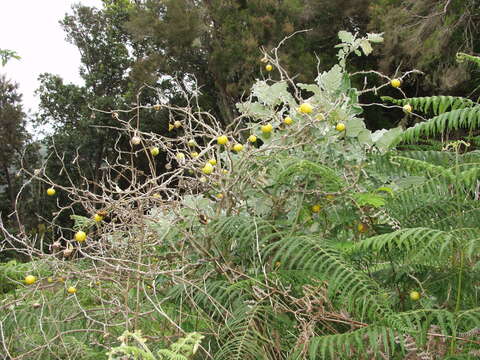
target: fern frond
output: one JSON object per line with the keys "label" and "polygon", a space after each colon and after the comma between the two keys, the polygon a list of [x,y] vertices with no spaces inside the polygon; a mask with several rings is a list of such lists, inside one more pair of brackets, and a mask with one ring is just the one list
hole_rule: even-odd
{"label": "fern frond", "polygon": [[462,128],[471,130],[479,128],[480,122],[480,106],[476,106],[474,107],[464,108],[450,111],[434,117],[425,122],[419,123],[412,127],[406,130],[400,135],[400,139],[407,142],[412,142],[417,140],[422,136],[432,136],[442,134],[448,131],[455,130]]}
{"label": "fern frond", "polygon": [[319,245],[316,239],[306,236],[285,238],[264,248],[264,256],[272,257],[272,262],[280,261],[285,269],[297,269],[310,272],[320,279],[328,281],[328,292],[331,297],[336,299],[336,302],[345,306],[348,310],[361,316],[366,316],[370,318],[382,317],[391,312],[378,295],[381,291],[377,283],[360,271],[346,264],[340,252]]}
{"label": "fern frond", "polygon": [[433,112],[434,115],[438,115],[453,110],[469,108],[478,104],[464,97],[444,96],[418,97],[402,99],[395,99],[384,95],[381,99],[401,106],[409,104],[416,110],[418,110],[424,113]]}
{"label": "fern frond", "polygon": [[480,66],[480,57],[471,55],[464,53],[460,52],[456,54],[456,59],[458,63],[462,63],[466,61],[469,61],[474,63]]}
{"label": "fern frond", "polygon": [[222,332],[225,336],[220,341],[221,343],[219,351],[214,355],[216,360],[254,360],[266,358],[263,347],[269,341],[262,334],[259,329],[260,324],[268,324],[267,314],[270,310],[265,307],[256,305],[250,306],[246,305],[239,308],[225,326]]}
{"label": "fern frond", "polygon": [[326,166],[303,159],[291,158],[285,162],[285,167],[278,175],[275,182],[277,185],[284,184],[291,185],[295,179],[307,178],[321,186],[323,191],[330,192],[336,192],[344,186],[343,180],[338,176],[334,170]]}

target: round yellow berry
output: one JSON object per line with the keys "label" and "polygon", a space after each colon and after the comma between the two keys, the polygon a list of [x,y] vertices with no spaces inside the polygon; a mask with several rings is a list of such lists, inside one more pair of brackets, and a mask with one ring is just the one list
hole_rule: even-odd
{"label": "round yellow berry", "polygon": [[232,149],[233,149],[233,151],[237,152],[237,153],[243,150],[243,145],[241,144],[235,144]]}
{"label": "round yellow berry", "polygon": [[209,175],[213,173],[214,169],[213,164],[212,166],[210,162],[206,163],[202,169],[202,172],[207,175]]}
{"label": "round yellow berry", "polygon": [[169,124],[168,131],[171,131],[175,128],[173,124]]}
{"label": "round yellow berry", "polygon": [[411,291],[409,295],[410,299],[414,301],[416,301],[420,299],[421,295],[419,292],[415,291]]}
{"label": "round yellow berry", "polygon": [[273,70],[273,66],[271,64],[267,64],[265,67],[266,71],[270,72],[271,71]]}
{"label": "round yellow berry", "polygon": [[215,196],[219,199],[223,199],[224,195],[221,193],[220,193]]}
{"label": "round yellow berry", "polygon": [[228,137],[224,135],[217,137],[217,143],[220,145],[226,145],[228,142]]}
{"label": "round yellow berry", "polygon": [[365,233],[368,229],[367,225],[363,223],[359,223],[357,226],[357,228],[358,232],[363,233]]}
{"label": "round yellow berry", "polygon": [[188,146],[193,147],[197,146],[196,145],[196,141],[192,139],[191,138],[188,142]]}
{"label": "round yellow berry", "polygon": [[68,286],[67,292],[70,294],[74,294],[78,291],[77,290],[75,287],[71,286],[69,288]]}
{"label": "round yellow berry", "polygon": [[85,232],[83,231],[79,231],[75,233],[75,240],[79,242],[84,242],[86,240],[87,236]]}
{"label": "round yellow berry", "polygon": [[248,139],[249,142],[251,143],[255,143],[257,141],[257,137],[254,135],[250,135]]}
{"label": "round yellow berry", "polygon": [[413,110],[412,106],[409,104],[407,104],[403,106],[403,110],[407,113],[411,113]]}
{"label": "round yellow berry", "polygon": [[36,276],[31,275],[27,275],[29,276],[26,276],[24,280],[25,284],[30,285],[34,284],[37,280]]}
{"label": "round yellow berry", "polygon": [[293,124],[293,119],[290,117],[286,117],[283,121],[286,125],[290,125]]}
{"label": "round yellow berry", "polygon": [[270,124],[268,124],[261,126],[261,129],[262,133],[267,134],[272,132],[273,128],[272,124],[268,123]]}
{"label": "round yellow berry", "polygon": [[48,277],[47,280],[48,283],[53,283],[54,281],[55,280],[51,277]]}
{"label": "round yellow berry", "polygon": [[95,222],[101,222],[103,220],[103,216],[101,216],[101,215],[97,213],[97,214],[94,215],[94,218]]}
{"label": "round yellow berry", "polygon": [[340,132],[345,130],[346,127],[344,123],[338,123],[336,126],[336,130]]}
{"label": "round yellow berry", "polygon": [[181,160],[185,159],[185,155],[182,153],[177,153],[176,156],[177,160]]}
{"label": "round yellow berry", "polygon": [[192,158],[197,158],[199,156],[198,152],[191,152],[190,154]]}
{"label": "round yellow berry", "polygon": [[308,103],[304,103],[300,105],[299,110],[300,112],[305,114],[309,114],[313,112],[313,106]]}
{"label": "round yellow berry", "polygon": [[52,196],[56,194],[56,190],[53,188],[48,188],[47,190],[47,194],[48,196]]}
{"label": "round yellow berry", "polygon": [[392,87],[397,88],[399,88],[401,86],[401,82],[400,80],[395,78],[396,79],[392,79],[390,83]]}
{"label": "round yellow berry", "polygon": [[211,159],[210,160],[209,158],[208,163],[214,166],[217,164],[217,160],[213,158]]}
{"label": "round yellow berry", "polygon": [[326,196],[327,200],[330,200],[331,201],[335,199],[335,195],[331,194],[329,194]]}
{"label": "round yellow berry", "polygon": [[311,209],[313,211],[311,212],[318,213],[321,211],[321,206],[317,204],[313,205]]}
{"label": "round yellow berry", "polygon": [[157,156],[159,153],[160,152],[158,147],[152,147],[150,150],[151,155],[153,156]]}
{"label": "round yellow berry", "polygon": [[181,122],[177,120],[178,121],[174,121],[174,126],[175,128],[179,128],[183,125],[182,124]]}

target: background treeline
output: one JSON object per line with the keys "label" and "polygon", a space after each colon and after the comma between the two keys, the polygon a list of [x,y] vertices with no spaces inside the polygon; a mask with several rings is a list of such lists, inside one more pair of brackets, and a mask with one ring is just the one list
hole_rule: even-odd
{"label": "background treeline", "polygon": [[[385,32],[385,43],[374,56],[355,58],[351,70],[376,69],[390,76],[414,69],[422,70],[426,75],[411,77],[402,86],[408,97],[442,94],[457,95],[477,99],[480,82],[479,72],[469,64],[455,62],[456,52],[480,53],[480,0],[406,0],[350,0],[336,1],[314,0],[149,0],[145,1],[104,0],[102,10],[78,5],[61,22],[68,40],[80,49],[82,65],[80,71],[85,85],[66,84],[56,74],[42,74],[38,94],[41,100],[39,111],[28,120],[39,129],[49,128],[53,133],[34,143],[26,130],[26,118],[15,81],[5,76],[0,77],[0,209],[4,227],[10,231],[38,234],[48,240],[55,236],[49,222],[61,206],[70,202],[62,192],[54,199],[45,197],[46,186],[37,181],[28,182],[35,169],[39,169],[57,184],[65,186],[88,186],[92,192],[103,176],[103,166],[117,157],[119,149],[130,149],[129,139],[116,131],[119,122],[108,113],[113,109],[126,109],[138,102],[145,104],[168,103],[182,107],[194,92],[200,91],[199,106],[210,112],[227,127],[238,114],[235,105],[249,90],[256,79],[266,77],[277,78],[278,72],[265,73],[259,48],[271,49],[283,39],[301,30],[309,29],[284,42],[280,57],[281,63],[298,82],[312,82],[319,70],[329,69],[337,60],[335,46],[339,29],[362,33],[371,32]],[[180,135],[183,129],[169,128],[175,119],[168,110],[155,111],[145,110],[141,115],[140,130],[172,136]],[[400,112],[386,111],[380,107],[365,107],[367,126],[372,129],[396,127],[403,116]],[[61,213],[56,225],[71,227],[72,223],[67,213]],[[159,172],[168,165],[165,157],[161,153],[156,159]],[[134,159],[136,167],[148,172],[148,163],[140,158]],[[116,179],[120,188],[128,185],[128,175]],[[370,94],[362,103],[381,102]],[[380,95],[392,95],[393,89],[384,89]],[[358,89],[363,86],[362,77],[356,77]],[[91,109],[107,110],[103,116]],[[2,257],[15,256],[10,252],[3,252]],[[140,99],[137,95],[143,86],[152,86],[142,90]],[[73,164],[74,158],[79,158],[79,166]],[[17,195],[23,185],[24,189],[18,199]]]}

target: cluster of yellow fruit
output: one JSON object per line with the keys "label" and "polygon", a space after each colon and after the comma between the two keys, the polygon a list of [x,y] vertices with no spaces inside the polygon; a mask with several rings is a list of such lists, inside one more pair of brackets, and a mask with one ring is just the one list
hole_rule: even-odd
{"label": "cluster of yellow fruit", "polygon": [[[298,109],[298,113],[299,112],[303,114],[310,114],[313,112],[313,108],[311,104],[307,103],[302,103]],[[346,127],[345,123],[339,122],[341,123],[337,123],[336,127],[335,127],[337,131],[341,132],[345,131]],[[325,116],[322,114],[317,115],[317,120],[321,121],[325,120]],[[284,122],[288,124],[285,120]]]}

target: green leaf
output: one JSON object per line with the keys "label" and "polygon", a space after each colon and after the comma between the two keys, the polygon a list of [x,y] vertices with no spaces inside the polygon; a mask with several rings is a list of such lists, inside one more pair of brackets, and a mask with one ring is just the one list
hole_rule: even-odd
{"label": "green leaf", "polygon": [[373,49],[369,41],[365,39],[360,42],[360,46],[362,49],[365,55],[367,55],[367,56],[373,52]]}
{"label": "green leaf", "polygon": [[362,119],[355,118],[346,122],[346,136],[349,137],[357,137],[362,131],[366,130],[365,125]]}
{"label": "green leaf", "polygon": [[368,193],[354,193],[353,197],[360,207],[361,206],[371,206],[377,208],[384,206],[386,203],[385,199],[380,195],[376,194]]}
{"label": "green leaf", "polygon": [[395,145],[398,140],[400,135],[403,133],[403,129],[401,127],[397,127],[389,130],[384,130],[386,129],[376,131],[372,135],[372,139],[376,146],[381,152],[385,152],[390,149],[394,145]]}

